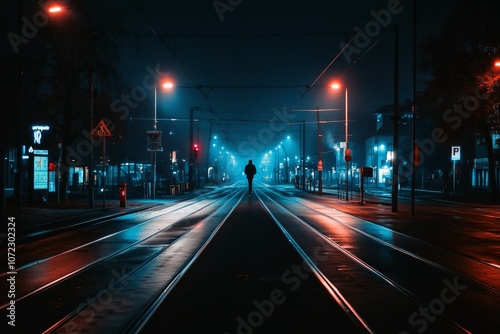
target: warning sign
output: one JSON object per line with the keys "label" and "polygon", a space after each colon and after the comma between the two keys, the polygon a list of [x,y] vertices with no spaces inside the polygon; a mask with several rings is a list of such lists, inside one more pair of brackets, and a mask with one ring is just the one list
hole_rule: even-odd
{"label": "warning sign", "polygon": [[93,130],[91,134],[92,136],[103,137],[107,137],[112,136],[111,133],[107,127],[103,120],[101,120],[94,130]]}
{"label": "warning sign", "polygon": [[147,131],[147,151],[163,151],[162,142],[162,131]]}

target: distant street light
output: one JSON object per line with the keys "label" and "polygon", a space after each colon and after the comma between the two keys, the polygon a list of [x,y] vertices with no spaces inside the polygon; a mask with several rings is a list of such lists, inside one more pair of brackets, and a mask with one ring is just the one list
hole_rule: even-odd
{"label": "distant street light", "polygon": [[332,89],[339,90],[337,89],[344,88],[345,90],[345,150],[346,174],[346,200],[347,202],[349,197],[348,192],[349,188],[348,184],[349,184],[348,180],[349,172],[348,174],[349,161],[352,159],[351,154],[351,150],[349,149],[348,142],[348,88],[345,86],[341,86],[338,82],[337,84],[336,82],[331,85]]}

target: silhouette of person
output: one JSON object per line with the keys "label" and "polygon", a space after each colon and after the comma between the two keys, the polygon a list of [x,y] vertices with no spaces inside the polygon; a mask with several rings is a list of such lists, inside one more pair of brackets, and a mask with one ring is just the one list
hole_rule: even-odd
{"label": "silhouette of person", "polygon": [[251,196],[252,188],[252,183],[254,176],[256,173],[256,169],[255,165],[252,164],[252,160],[250,159],[248,163],[245,167],[244,173],[246,174],[248,182],[248,195]]}

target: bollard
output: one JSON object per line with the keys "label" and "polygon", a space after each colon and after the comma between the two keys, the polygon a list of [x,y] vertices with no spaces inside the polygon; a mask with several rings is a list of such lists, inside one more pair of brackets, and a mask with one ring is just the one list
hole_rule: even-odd
{"label": "bollard", "polygon": [[127,187],[126,183],[122,183],[120,186],[119,194],[120,203],[120,207],[126,207],[126,199]]}

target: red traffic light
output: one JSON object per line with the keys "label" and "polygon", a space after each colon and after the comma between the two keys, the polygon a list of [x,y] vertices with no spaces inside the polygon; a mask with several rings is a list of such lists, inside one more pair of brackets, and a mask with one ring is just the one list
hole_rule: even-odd
{"label": "red traffic light", "polygon": [[194,157],[197,158],[199,152],[199,148],[198,144],[194,144],[193,147],[193,149]]}

